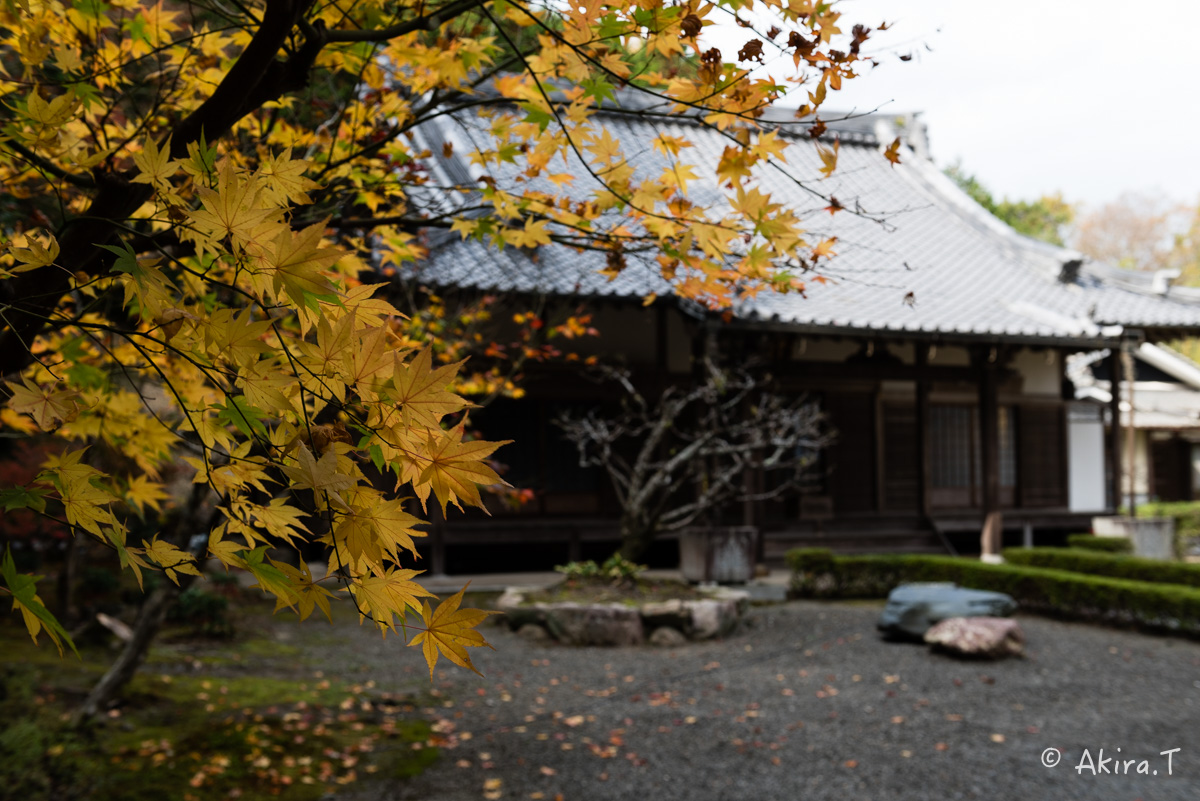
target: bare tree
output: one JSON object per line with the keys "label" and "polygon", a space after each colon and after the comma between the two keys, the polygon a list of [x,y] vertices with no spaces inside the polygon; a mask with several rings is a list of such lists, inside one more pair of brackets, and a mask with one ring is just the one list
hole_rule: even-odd
{"label": "bare tree", "polygon": [[[634,385],[627,373],[609,369],[604,374],[623,389],[620,411],[610,414],[594,409],[582,415],[565,414],[554,421],[578,450],[580,465],[602,467],[610,478],[620,504],[621,555],[636,561],[660,533],[682,529],[730,503],[777,498],[799,489],[810,475],[819,452],[831,439],[816,403],[803,398],[789,399],[763,390],[769,379],[758,379],[746,372],[726,373],[709,364],[704,382],[689,390],[671,387],[652,403]],[[745,478],[749,470],[767,470],[769,486],[760,491],[747,491]]]}

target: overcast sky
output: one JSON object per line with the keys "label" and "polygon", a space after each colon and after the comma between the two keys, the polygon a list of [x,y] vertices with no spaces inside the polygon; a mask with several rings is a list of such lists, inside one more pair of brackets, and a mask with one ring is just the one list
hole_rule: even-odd
{"label": "overcast sky", "polygon": [[[1200,199],[1200,0],[1161,0],[1153,3],[1101,0],[1040,0],[1036,4],[971,0],[845,0],[840,4],[846,32],[855,21],[874,27],[885,18],[895,27],[871,38],[881,64],[826,101],[828,107],[922,112],[929,129],[933,158],[942,166],[958,160],[998,196],[1027,199],[1058,191],[1069,201],[1098,205],[1126,191],[1161,194],[1193,203]],[[901,63],[898,55],[910,53],[914,59]]]}

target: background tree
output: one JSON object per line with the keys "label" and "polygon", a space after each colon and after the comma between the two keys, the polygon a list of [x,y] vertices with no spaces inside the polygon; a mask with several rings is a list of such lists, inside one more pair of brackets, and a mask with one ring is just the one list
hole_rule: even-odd
{"label": "background tree", "polygon": [[1126,269],[1145,270],[1163,270],[1176,269],[1196,274],[1200,248],[1196,241],[1196,220],[1197,210],[1161,197],[1127,192],[1114,201],[1080,215],[1072,239],[1072,245],[1091,258]]}
{"label": "background tree", "polygon": [[[761,125],[762,114],[795,82],[809,98],[796,117],[809,117],[861,65],[869,28],[844,26],[826,2],[539,4],[506,0],[448,0],[436,3],[367,0],[158,3],[0,0],[0,184],[6,188],[0,218],[9,242],[0,258],[0,367],[8,397],[0,420],[14,432],[51,432],[66,444],[31,481],[3,489],[5,509],[32,509],[116,552],[126,570],[160,570],[170,582],[143,607],[133,642],[86,706],[94,712],[133,674],[174,587],[200,571],[188,544],[199,533],[208,539],[201,556],[251,573],[263,590],[305,617],[343,592],[384,631],[410,611],[423,617],[414,639],[432,668],[439,654],[468,667],[482,613],[458,609],[459,595],[432,609],[410,566],[420,522],[397,492],[446,505],[480,505],[479,487],[500,481],[485,461],[497,444],[464,439],[466,402],[450,391],[459,365],[436,365],[429,348],[413,348],[396,308],[360,275],[422,258],[428,230],[447,229],[500,246],[534,247],[551,242],[608,251],[613,272],[639,253],[674,283],[678,294],[716,307],[765,284],[786,291],[817,258],[794,213],[757,188],[756,170],[786,168],[786,124]],[[715,173],[726,194],[704,205],[689,198],[686,186],[697,174],[686,137],[663,133],[653,144],[672,160],[662,175],[636,175],[612,131],[595,121],[600,106],[612,107],[618,87],[644,96],[624,112],[662,118],[681,113],[722,132],[729,143]],[[466,156],[475,173],[449,179],[437,166],[454,152],[452,141],[429,147],[428,125],[451,118],[485,125],[487,136]],[[71,644],[27,577],[5,560],[3,581],[32,634]],[[327,576],[272,560],[268,550],[307,544],[327,549]],[[719,18],[740,25],[746,41],[734,58],[704,44],[704,28]],[[130,521],[158,509],[149,537],[138,537]],[[836,142],[821,146],[825,173],[836,166]],[[676,67],[678,56],[698,64],[693,75]],[[750,72],[767,61],[782,77]]]}
{"label": "background tree", "polygon": [[1064,201],[1060,194],[1046,195],[1035,201],[1012,201],[1005,199],[997,201],[991,192],[973,175],[965,171],[960,164],[956,163],[945,170],[946,175],[989,212],[1015,230],[1029,237],[1060,246],[1064,245],[1064,229],[1071,224],[1075,214],[1072,206]]}
{"label": "background tree", "polygon": [[[1073,246],[1092,258],[1127,269],[1150,271],[1166,270],[1180,272],[1175,282],[1183,285],[1200,286],[1200,207],[1177,203],[1161,197],[1126,192],[1115,201],[1081,215],[1072,242]],[[1194,360],[1200,359],[1200,339],[1174,341],[1171,346]]]}
{"label": "background tree", "polygon": [[[613,413],[598,408],[581,415],[564,415],[556,421],[564,436],[578,448],[580,467],[595,466],[606,471],[620,504],[620,556],[632,561],[638,561],[658,535],[682,529],[721,511],[730,502],[780,498],[803,487],[829,437],[816,404],[802,399],[789,399],[764,391],[765,381],[744,372],[727,373],[709,365],[705,381],[689,390],[671,388],[650,401],[631,382],[627,374],[608,369],[604,374],[623,389],[620,410]],[[745,479],[749,472],[766,471],[763,491],[748,490]]]}

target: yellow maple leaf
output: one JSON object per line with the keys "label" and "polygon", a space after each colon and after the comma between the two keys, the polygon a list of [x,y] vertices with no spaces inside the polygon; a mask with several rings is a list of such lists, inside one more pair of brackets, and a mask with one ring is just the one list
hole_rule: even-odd
{"label": "yellow maple leaf", "polygon": [[27,377],[23,377],[23,386],[7,382],[12,394],[7,406],[19,413],[29,414],[43,431],[52,432],[56,430],[63,424],[76,418],[80,408],[80,397],[78,392],[71,390],[58,390],[52,385],[41,387],[33,382]]}
{"label": "yellow maple leaf", "polygon": [[395,346],[387,326],[379,325],[358,332],[359,341],[357,346],[343,352],[344,372],[346,378],[357,387],[360,395],[365,395],[372,400],[381,387],[381,383],[392,377],[395,361],[393,357]]}
{"label": "yellow maple leaf", "polygon": [[170,160],[170,136],[160,150],[152,137],[143,141],[142,150],[133,155],[133,159],[140,172],[132,179],[132,183],[146,183],[160,190],[168,188],[170,178],[178,171],[179,163]]}
{"label": "yellow maple leaf", "polygon": [[421,500],[424,506],[430,488],[439,500],[444,516],[448,502],[462,510],[461,500],[469,505],[484,509],[478,487],[496,484],[508,486],[484,460],[497,448],[511,441],[489,442],[478,440],[461,442],[465,426],[461,424],[448,432],[441,432],[439,437],[431,431],[427,457],[429,461],[422,471],[414,487],[420,498],[420,488],[427,488]]}
{"label": "yellow maple leaf", "polygon": [[885,158],[894,166],[901,163],[901,160],[899,154],[899,149],[901,145],[901,141],[899,137],[896,137],[891,144],[888,145],[884,151]]}
{"label": "yellow maple leaf", "polygon": [[270,346],[262,339],[272,328],[272,320],[253,321],[253,310],[248,307],[238,313],[229,308],[218,309],[203,319],[206,344],[211,353],[223,355],[233,363],[238,364],[246,363],[259,355],[271,351]]}
{"label": "yellow maple leaf", "polygon": [[526,217],[523,228],[507,228],[502,231],[502,237],[505,242],[514,246],[531,248],[550,243],[551,239],[550,232],[546,230],[549,220],[536,220]]}
{"label": "yellow maple leaf", "polygon": [[282,206],[292,203],[297,204],[308,204],[312,202],[306,191],[317,188],[319,184],[303,176],[309,165],[307,161],[291,159],[291,147],[276,156],[266,156],[259,166],[258,173],[264,180],[265,186],[264,194],[270,201]]}
{"label": "yellow maple leaf", "polygon": [[467,406],[466,401],[448,389],[463,362],[458,362],[432,370],[432,348],[424,348],[406,365],[402,363],[399,354],[394,355],[394,367],[392,379],[393,391],[389,393],[391,399],[401,405],[404,424],[408,426],[417,425],[432,429],[439,428],[441,419],[446,415],[460,411]]}
{"label": "yellow maple leaf", "polygon": [[211,241],[219,241],[229,236],[236,245],[242,245],[254,237],[256,229],[278,215],[277,209],[262,206],[259,197],[263,188],[257,176],[243,177],[229,159],[224,159],[219,167],[217,189],[200,186],[196,190],[197,195],[202,201],[203,207],[190,214],[194,226],[201,235]]}
{"label": "yellow maple leaf", "polygon": [[333,533],[336,551],[332,569],[345,566],[357,573],[383,572],[382,562],[386,558],[399,565],[401,549],[409,551],[415,558],[418,554],[412,538],[425,536],[424,532],[417,531],[414,526],[423,525],[423,521],[403,511],[403,501],[398,499],[384,500],[380,492],[370,487],[359,486],[346,492],[345,497],[350,511],[339,515]]}
{"label": "yellow maple leaf", "polygon": [[473,629],[494,612],[468,608],[459,609],[466,587],[457,593],[441,602],[436,610],[432,610],[428,602],[423,602],[421,609],[425,630],[416,634],[410,642],[410,646],[421,644],[430,672],[431,682],[439,654],[443,655],[455,664],[479,673],[472,663],[465,648],[482,646],[491,647],[480,633]]}
{"label": "yellow maple leaf", "polygon": [[331,450],[323,455],[319,460],[315,459],[313,453],[305,444],[301,443],[296,450],[296,465],[283,465],[279,468],[291,479],[294,488],[309,489],[324,495],[337,502],[339,508],[346,508],[345,500],[340,496],[339,491],[355,486],[357,481],[354,477],[339,473],[337,454],[335,450]]}
{"label": "yellow maple leaf", "polygon": [[817,150],[823,166],[819,170],[826,179],[836,170],[837,166],[840,142],[836,139],[831,148],[818,145]]}
{"label": "yellow maple leaf", "polygon": [[[297,568],[282,562],[274,564],[292,584],[295,591],[294,601],[301,621],[307,619],[315,608],[319,608],[332,623],[330,599],[335,597],[333,593],[315,581],[307,564],[302,559]],[[275,611],[290,604],[284,602],[283,598],[278,598]]]}
{"label": "yellow maple leaf", "polygon": [[150,481],[145,475],[138,475],[130,479],[128,488],[125,494],[125,502],[134,507],[140,515],[144,515],[144,509],[148,506],[157,511],[160,507],[160,502],[168,499],[169,495],[164,491],[163,485]]}
{"label": "yellow maple leaf", "polygon": [[247,502],[240,504],[236,508],[252,516],[258,526],[264,529],[272,536],[291,544],[294,537],[308,533],[308,529],[302,522],[305,515],[301,510],[289,505],[286,498],[276,498],[271,500],[268,506]]}
{"label": "yellow maple leaf", "polygon": [[195,558],[192,554],[182,550],[168,542],[160,540],[156,535],[143,551],[146,556],[161,567],[169,580],[178,585],[178,574],[185,574],[197,576],[201,575],[195,563]]}
{"label": "yellow maple leaf", "polygon": [[348,587],[360,610],[360,619],[370,618],[385,634],[387,630],[395,631],[395,616],[403,617],[408,606],[417,611],[421,609],[422,603],[419,599],[423,597],[437,597],[412,579],[422,571],[392,568],[385,571],[382,576],[370,576],[354,579]]}
{"label": "yellow maple leaf", "polygon": [[101,539],[105,539],[104,527],[115,527],[119,524],[108,507],[116,499],[107,489],[97,485],[91,478],[100,476],[99,472],[93,469],[88,474],[73,472],[59,472],[60,485],[60,498],[63,505],[66,519],[70,525],[81,527]]}
{"label": "yellow maple leaf", "polygon": [[44,245],[36,238],[31,235],[26,235],[26,248],[11,247],[9,251],[20,265],[12,268],[11,272],[18,273],[29,271],[52,265],[58,257],[60,250],[59,244],[53,235],[48,233],[48,244]]}
{"label": "yellow maple leaf", "polygon": [[[320,248],[320,242],[325,227],[324,223],[317,223],[296,233],[286,228],[278,233],[273,250],[264,261],[264,266],[272,276],[275,295],[285,292],[298,308],[315,302],[316,297],[333,293],[334,287],[323,272],[337,261],[343,253],[335,248]],[[315,300],[309,301],[308,296],[312,296]]]}

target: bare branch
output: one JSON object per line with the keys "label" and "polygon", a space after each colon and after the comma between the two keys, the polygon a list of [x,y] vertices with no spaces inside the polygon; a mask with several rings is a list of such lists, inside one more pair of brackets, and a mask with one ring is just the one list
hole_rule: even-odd
{"label": "bare branch", "polygon": [[[817,405],[803,399],[785,398],[763,391],[770,379],[757,379],[746,373],[728,374],[709,364],[706,381],[688,390],[668,388],[654,404],[647,401],[627,373],[608,368],[602,373],[624,391],[623,411],[605,418],[594,410],[582,416],[564,416],[555,422],[580,452],[580,464],[605,468],[622,505],[623,554],[632,559],[638,543],[644,547],[655,534],[688,526],[732,502],[778,498],[799,488],[817,453],[829,440]],[[743,480],[748,471],[772,470],[773,486],[758,492],[748,492]],[[632,464],[618,455],[621,450],[634,453]]]}

